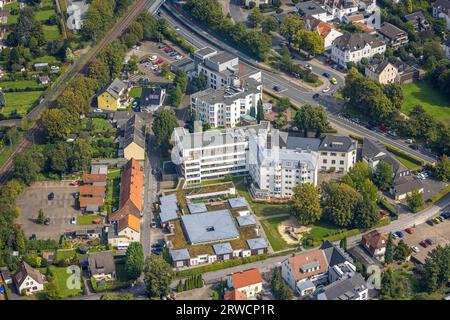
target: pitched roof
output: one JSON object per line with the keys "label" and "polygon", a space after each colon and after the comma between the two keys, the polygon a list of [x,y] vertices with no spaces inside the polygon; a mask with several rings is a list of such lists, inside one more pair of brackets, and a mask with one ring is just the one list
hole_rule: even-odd
{"label": "pitched roof", "polygon": [[257,284],[262,282],[262,278],[259,270],[260,269],[254,268],[243,271],[235,273],[231,275],[231,278],[233,285],[234,288],[237,289],[243,288],[248,286]]}
{"label": "pitched roof", "polygon": [[139,114],[135,113],[127,122],[125,126],[124,139],[124,149],[129,145],[134,142],[135,143],[142,148],[145,149],[145,123],[143,118]]}
{"label": "pitched roof", "polygon": [[312,276],[328,272],[328,263],[325,255],[323,250],[319,249],[316,249],[311,251],[299,254],[288,258],[288,262],[293,273],[294,278],[296,281],[311,277]]}
{"label": "pitched roof", "polygon": [[344,152],[348,152],[356,149],[357,145],[356,141],[348,137],[344,136],[335,136],[327,135],[322,141],[320,145],[318,150],[321,151],[329,151]]}
{"label": "pitched roof", "polygon": [[409,175],[407,176],[396,177],[393,184],[392,189],[393,187],[393,192],[397,195],[402,195],[410,192],[414,189],[416,189],[420,190],[423,186],[422,182],[412,176]]}
{"label": "pitched roof", "polygon": [[327,260],[328,266],[331,267],[337,265],[338,265],[347,261],[349,262],[353,262],[352,258],[347,254],[338,246],[333,244],[327,240],[327,241],[324,242],[320,248],[324,253]]}
{"label": "pitched roof", "polygon": [[238,290],[236,290],[232,289],[234,290],[229,290],[225,292],[224,296],[224,300],[247,300],[246,295],[240,291]]}
{"label": "pitched roof", "polygon": [[115,274],[116,270],[114,259],[111,251],[104,251],[102,252],[98,252],[89,254],[88,263],[90,270],[93,275],[100,274]]}
{"label": "pitched roof", "polygon": [[161,211],[159,215],[160,217],[161,223],[166,223],[166,222],[178,219],[178,217],[177,210],[174,208],[164,208],[162,205],[161,207]]}
{"label": "pitched roof", "polygon": [[370,248],[377,249],[385,248],[388,238],[385,234],[381,233],[378,230],[374,230],[362,236],[362,241],[370,246]]}
{"label": "pitched roof", "polygon": [[18,286],[19,287],[21,286],[28,276],[30,277],[37,282],[41,284],[45,283],[45,277],[37,270],[32,268],[29,264],[24,261],[22,261],[17,272],[14,276],[14,280]]}
{"label": "pitched roof", "polygon": [[436,0],[433,4],[432,2],[432,7],[437,8],[441,7],[442,8],[446,8],[444,9],[450,10],[450,0]]}
{"label": "pitched roof", "polygon": [[128,214],[132,214],[139,217],[142,210],[142,202],[143,180],[143,174],[142,169],[138,162],[133,157],[124,167],[121,177],[120,192],[119,205],[119,209],[107,218],[111,221],[117,221]]}
{"label": "pitched roof", "polygon": [[359,300],[359,293],[367,289],[366,282],[360,273],[355,273],[354,275],[339,280],[332,283],[326,287],[323,292],[318,295],[318,300]]}
{"label": "pitched roof", "polygon": [[135,216],[131,214],[129,214],[119,220],[118,225],[118,233],[126,228],[130,228],[135,231],[138,232],[140,232],[140,219]]}
{"label": "pitched roof", "polygon": [[127,88],[127,84],[125,84],[122,80],[115,78],[107,88],[105,91],[109,93],[113,98],[118,99],[121,92],[123,90]]}
{"label": "pitched roof", "polygon": [[105,187],[103,186],[81,185],[83,186],[80,186],[79,191],[80,195],[105,195]]}
{"label": "pitched roof", "polygon": [[366,45],[370,45],[372,49],[373,48],[379,47],[386,44],[382,39],[375,36],[364,33],[346,33],[341,36],[337,38],[333,41],[333,46],[337,47],[342,51],[351,51],[349,52],[357,51],[363,49]]}
{"label": "pitched roof", "polygon": [[99,182],[106,182],[107,180],[107,175],[105,174],[94,174],[84,173],[82,177],[83,183],[87,184]]}
{"label": "pitched roof", "polygon": [[144,108],[152,106],[159,106],[164,102],[162,101],[164,97],[163,90],[160,88],[143,88],[142,91],[140,100],[140,104],[141,108]]}
{"label": "pitched roof", "polygon": [[79,200],[81,209],[82,208],[91,205],[97,205],[99,206],[103,204],[104,203],[104,199],[103,198],[85,197],[80,197]]}
{"label": "pitched roof", "polygon": [[378,75],[382,73],[389,65],[396,68],[393,64],[392,64],[386,59],[374,59],[366,65],[367,70],[368,69],[372,72]]}
{"label": "pitched roof", "polygon": [[389,153],[384,145],[377,141],[366,138],[364,140],[362,151],[362,158],[367,159],[378,160],[382,160],[387,163],[391,165],[394,173],[403,172],[409,170],[405,166]]}
{"label": "pitched roof", "polygon": [[378,31],[380,33],[386,37],[392,40],[392,39],[396,39],[397,37],[401,37],[406,35],[407,33],[403,30],[397,27],[390,23],[386,22],[384,22]]}

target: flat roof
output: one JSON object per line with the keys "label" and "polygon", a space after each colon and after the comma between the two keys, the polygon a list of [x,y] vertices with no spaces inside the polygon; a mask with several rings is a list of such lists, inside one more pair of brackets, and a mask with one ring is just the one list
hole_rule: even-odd
{"label": "flat roof", "polygon": [[172,220],[176,220],[178,217],[176,210],[171,208],[168,208],[163,211],[160,212],[160,219],[162,223],[165,223]]}
{"label": "flat roof", "polygon": [[238,238],[239,234],[229,210],[217,210],[219,211],[214,211],[182,216],[181,220],[188,239],[191,244],[204,243]]}
{"label": "flat roof", "polygon": [[226,243],[222,243],[213,245],[213,248],[216,255],[231,254],[233,251],[231,244],[228,242]]}
{"label": "flat roof", "polygon": [[244,226],[256,225],[256,221],[254,217],[251,215],[243,215],[245,216],[240,216],[236,217],[237,223],[238,221],[239,226],[243,227]]}
{"label": "flat roof", "polygon": [[159,198],[161,205],[167,205],[169,206],[173,204],[177,204],[178,203],[177,199],[176,194],[170,194],[172,195],[163,196]]}
{"label": "flat roof", "polygon": [[170,254],[172,261],[177,261],[188,260],[190,259],[190,255],[187,249],[179,249],[177,250],[170,250]]}
{"label": "flat roof", "polygon": [[232,198],[228,199],[229,205],[233,208],[247,207],[249,206],[247,201],[244,197],[240,197],[238,198]]}
{"label": "flat roof", "polygon": [[191,203],[193,204],[188,204],[189,213],[194,214],[200,213],[208,211],[206,207],[205,203]]}
{"label": "flat roof", "polygon": [[264,249],[268,247],[268,245],[265,239],[263,238],[255,238],[253,239],[248,239],[247,242],[248,245],[250,250],[253,250]]}

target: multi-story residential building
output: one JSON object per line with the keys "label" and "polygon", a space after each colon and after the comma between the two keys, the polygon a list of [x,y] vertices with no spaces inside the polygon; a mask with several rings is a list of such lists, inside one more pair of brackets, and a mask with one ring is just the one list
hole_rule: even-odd
{"label": "multi-story residential building", "polygon": [[319,33],[323,39],[324,41],[324,46],[325,50],[326,50],[330,49],[333,41],[337,38],[343,34],[337,30],[330,24],[311,17],[311,18],[307,20],[307,29],[311,31],[315,31]]}
{"label": "multi-story residential building", "polygon": [[263,281],[259,269],[255,268],[247,270],[241,272],[237,272],[227,277],[227,285],[230,290],[226,292],[229,294],[233,291],[239,291],[245,298],[249,300],[254,298],[262,292],[262,283]]}
{"label": "multi-story residential building", "polygon": [[450,31],[450,0],[438,0],[433,3],[432,2],[433,13],[433,17],[438,18],[443,18],[446,22],[447,26],[447,30]]}
{"label": "multi-story residential building", "polygon": [[196,116],[198,120],[205,124],[209,124],[213,127],[234,127],[239,124],[243,115],[250,115],[252,109],[255,116],[257,112],[257,103],[262,97],[262,84],[252,79],[248,79],[241,87],[230,86],[222,87],[215,89],[209,88],[203,91],[198,92],[191,95],[191,110]]}
{"label": "multi-story residential building", "polygon": [[98,104],[98,108],[106,110],[110,110],[114,111],[120,108],[124,108],[128,106],[129,102],[129,98],[128,94],[129,90],[128,85],[119,79],[114,79],[111,83],[106,89],[106,90],[99,94],[97,100]]}
{"label": "multi-story residential building", "polygon": [[361,246],[365,249],[375,258],[383,262],[386,249],[386,246],[388,238],[385,234],[381,233],[377,230],[374,230],[362,236],[361,242]]}
{"label": "multi-story residential building", "polygon": [[329,171],[346,172],[354,165],[356,161],[357,141],[345,136],[326,136],[322,141],[318,148],[319,154],[319,170],[324,171]]}
{"label": "multi-story residential building", "polygon": [[261,131],[258,135],[251,136],[249,141],[248,164],[249,172],[253,182],[251,191],[255,197],[262,198],[269,198],[288,199],[292,196],[294,187],[299,184],[306,183],[317,184],[318,166],[318,152],[305,148],[295,148],[299,145],[291,139],[297,139],[277,130],[274,130],[270,133]]}
{"label": "multi-story residential building", "polygon": [[332,44],[332,49],[331,56],[332,60],[345,68],[349,62],[358,63],[363,58],[372,58],[376,54],[383,54],[386,50],[386,44],[382,39],[372,35],[364,33],[347,33],[335,39]]}
{"label": "multi-story residential building", "polygon": [[208,82],[208,86],[214,89],[229,86],[239,86],[249,78],[253,79],[261,83],[261,71],[250,66],[239,63],[239,58],[231,53],[223,52],[218,53],[212,49],[207,47],[196,51],[193,55],[195,60],[198,62],[197,69],[198,74],[203,73],[206,77]]}
{"label": "multi-story residential building", "polygon": [[387,22],[384,22],[381,27],[378,31],[382,36],[385,40],[387,44],[388,45],[393,48],[397,48],[407,43],[408,43],[408,33],[403,30]]}
{"label": "multi-story residential building", "polygon": [[358,12],[358,1],[354,0],[318,0],[318,3],[321,4],[326,11],[328,16],[328,21],[337,20],[341,21],[346,16]]}
{"label": "multi-story residential building", "polygon": [[365,69],[365,73],[366,77],[376,80],[380,83],[383,84],[393,83],[397,82],[398,76],[398,69],[386,59],[382,60],[375,60],[366,65]]}
{"label": "multi-story residential building", "polygon": [[23,260],[20,265],[16,274],[14,275],[13,280],[18,292],[21,294],[28,295],[44,290],[44,284],[47,282],[46,279],[42,273],[35,269],[34,269],[28,264]]}

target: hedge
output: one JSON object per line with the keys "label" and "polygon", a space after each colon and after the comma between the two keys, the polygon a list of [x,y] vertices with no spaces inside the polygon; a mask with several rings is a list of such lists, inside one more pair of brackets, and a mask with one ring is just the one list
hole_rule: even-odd
{"label": "hedge", "polygon": [[412,155],[394,147],[386,144],[385,146],[387,150],[396,155],[412,162],[418,165],[422,166],[424,165],[424,161]]}
{"label": "hedge", "polygon": [[256,255],[248,257],[236,259],[229,260],[221,262],[212,263],[201,267],[197,267],[192,269],[184,270],[176,272],[176,277],[187,277],[199,274],[202,274],[206,272],[215,271],[228,268],[237,266],[254,262],[266,259],[269,256],[266,254],[259,254],[261,255]]}
{"label": "hedge", "polygon": [[445,196],[450,192],[450,185],[447,186],[447,187],[441,190],[437,193],[431,197],[425,202],[430,203],[434,204],[441,199]]}
{"label": "hedge", "polygon": [[378,202],[378,206],[387,211],[392,215],[398,215],[398,213],[397,209],[390,204],[385,198],[380,198]]}
{"label": "hedge", "polygon": [[351,134],[349,134],[350,138],[351,138],[358,141],[358,142],[362,144],[364,139],[363,137],[358,136]]}

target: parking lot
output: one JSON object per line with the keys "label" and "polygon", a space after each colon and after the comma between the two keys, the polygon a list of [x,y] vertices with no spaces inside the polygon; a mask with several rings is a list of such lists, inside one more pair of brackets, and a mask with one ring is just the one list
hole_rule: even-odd
{"label": "parking lot", "polygon": [[[431,226],[426,223],[416,226],[413,230],[413,234],[409,234],[402,230],[404,236],[403,238],[404,242],[410,246],[417,246],[421,252],[417,253],[413,253],[413,257],[420,262],[423,263],[426,257],[431,250],[435,248],[439,245],[443,246],[450,243],[450,220],[445,220],[438,224]],[[422,247],[419,243],[426,239],[431,239],[433,243],[432,245],[426,248]],[[396,239],[394,243],[398,243],[399,239]]]}
{"label": "parking lot", "polygon": [[[38,239],[51,239],[58,240],[61,234],[65,232],[86,228],[86,226],[78,225],[74,225],[69,222],[71,218],[81,215],[80,211],[75,209],[75,202],[74,193],[78,191],[78,187],[71,186],[69,182],[61,181],[45,181],[35,183],[24,192],[17,201],[16,204],[20,211],[18,223],[22,225],[25,234],[28,238],[34,233]],[[39,209],[42,209],[46,217],[50,218],[50,225],[41,225],[36,223]],[[54,200],[48,200],[48,196],[52,191],[54,194]]]}

